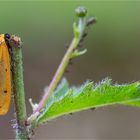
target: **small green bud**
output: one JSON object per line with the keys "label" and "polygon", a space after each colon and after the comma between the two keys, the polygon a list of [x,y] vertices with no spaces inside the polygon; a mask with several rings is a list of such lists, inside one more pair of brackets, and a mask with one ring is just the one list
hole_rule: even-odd
{"label": "small green bud", "polygon": [[74,58],[82,55],[86,53],[87,51],[87,49],[85,49],[81,51],[80,51],[76,49],[73,53],[72,52],[71,58]]}
{"label": "small green bud", "polygon": [[84,7],[81,6],[75,9],[75,11],[77,16],[80,17],[85,17],[87,13],[87,9]]}

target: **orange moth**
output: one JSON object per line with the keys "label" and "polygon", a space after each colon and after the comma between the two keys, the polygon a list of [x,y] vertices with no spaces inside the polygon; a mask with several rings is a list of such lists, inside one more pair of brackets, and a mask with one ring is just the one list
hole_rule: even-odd
{"label": "orange moth", "polygon": [[10,57],[7,43],[6,42],[6,38],[9,39],[10,37],[10,35],[8,34],[0,34],[0,115],[3,115],[7,113],[9,109],[11,97],[11,79],[10,62]]}

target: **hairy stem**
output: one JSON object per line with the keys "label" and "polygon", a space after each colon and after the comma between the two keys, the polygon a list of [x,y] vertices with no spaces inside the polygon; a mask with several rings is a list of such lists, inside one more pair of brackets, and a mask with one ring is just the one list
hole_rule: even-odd
{"label": "hairy stem", "polygon": [[53,78],[50,84],[46,93],[43,97],[39,104],[37,109],[34,111],[38,112],[43,108],[46,103],[48,98],[53,92],[57,86],[63,75],[68,64],[74,49],[77,45],[79,41],[79,40],[78,38],[74,38],[71,44],[63,58]]}
{"label": "hairy stem", "polygon": [[13,87],[14,101],[16,117],[17,121],[16,132],[16,139],[21,140],[25,139],[23,140],[29,139],[27,129],[25,124],[27,115],[26,114],[25,96],[24,91],[23,73],[23,68],[22,55],[22,51],[21,47],[14,46],[13,42],[12,45],[9,45],[12,47],[11,56],[12,77]]}
{"label": "hairy stem", "polygon": [[[74,38],[71,43],[61,62],[51,82],[46,93],[45,93],[43,97],[39,103],[37,108],[35,110],[33,114],[37,113],[35,112],[40,112],[43,108],[47,101],[49,96],[51,95],[56,88],[62,77],[67,67],[67,65],[68,65],[73,53],[76,49],[84,33],[84,32],[86,25],[86,17],[85,19],[86,14],[86,10],[84,8],[80,9],[80,12],[78,7],[78,15],[77,16],[79,17],[79,21],[78,25],[74,24]],[[79,15],[79,12],[81,15],[81,11],[82,11],[82,15],[83,16]]]}

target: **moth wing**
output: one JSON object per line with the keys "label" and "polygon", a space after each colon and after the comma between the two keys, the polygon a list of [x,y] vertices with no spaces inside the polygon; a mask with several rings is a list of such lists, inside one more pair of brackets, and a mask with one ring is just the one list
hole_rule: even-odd
{"label": "moth wing", "polygon": [[7,113],[9,109],[11,97],[11,79],[10,64],[10,58],[7,45],[5,44],[7,43],[4,43],[0,45],[0,115],[3,115]]}

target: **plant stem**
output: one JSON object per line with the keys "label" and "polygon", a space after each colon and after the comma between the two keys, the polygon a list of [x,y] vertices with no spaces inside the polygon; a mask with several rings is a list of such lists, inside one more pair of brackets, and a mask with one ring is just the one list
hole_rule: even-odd
{"label": "plant stem", "polygon": [[41,111],[46,103],[48,99],[48,98],[53,92],[56,88],[62,77],[65,71],[73,53],[76,49],[84,33],[84,32],[86,25],[86,19],[85,17],[87,12],[85,8],[81,7],[79,7],[78,9],[77,7],[76,13],[79,18],[79,22],[78,25],[74,24],[74,38],[63,58],[53,78],[49,86],[47,91],[44,95],[40,102],[39,101],[38,107],[34,110],[33,114],[34,114]]}
{"label": "plant stem", "polygon": [[43,97],[38,106],[38,107],[35,111],[35,112],[39,112],[46,103],[48,98],[53,92],[57,86],[63,75],[68,64],[74,49],[77,45],[79,41],[79,39],[75,38],[74,38],[71,44],[63,58],[53,78],[50,84],[46,93]]}
{"label": "plant stem", "polygon": [[22,55],[22,51],[21,47],[17,47],[12,44],[13,45],[9,45],[12,47],[11,57],[12,77],[13,87],[14,101],[16,116],[17,121],[16,134],[16,139],[21,140],[25,139],[23,140],[29,139],[27,129],[25,123],[27,115],[26,114],[25,96],[24,91],[23,73],[23,68]]}

